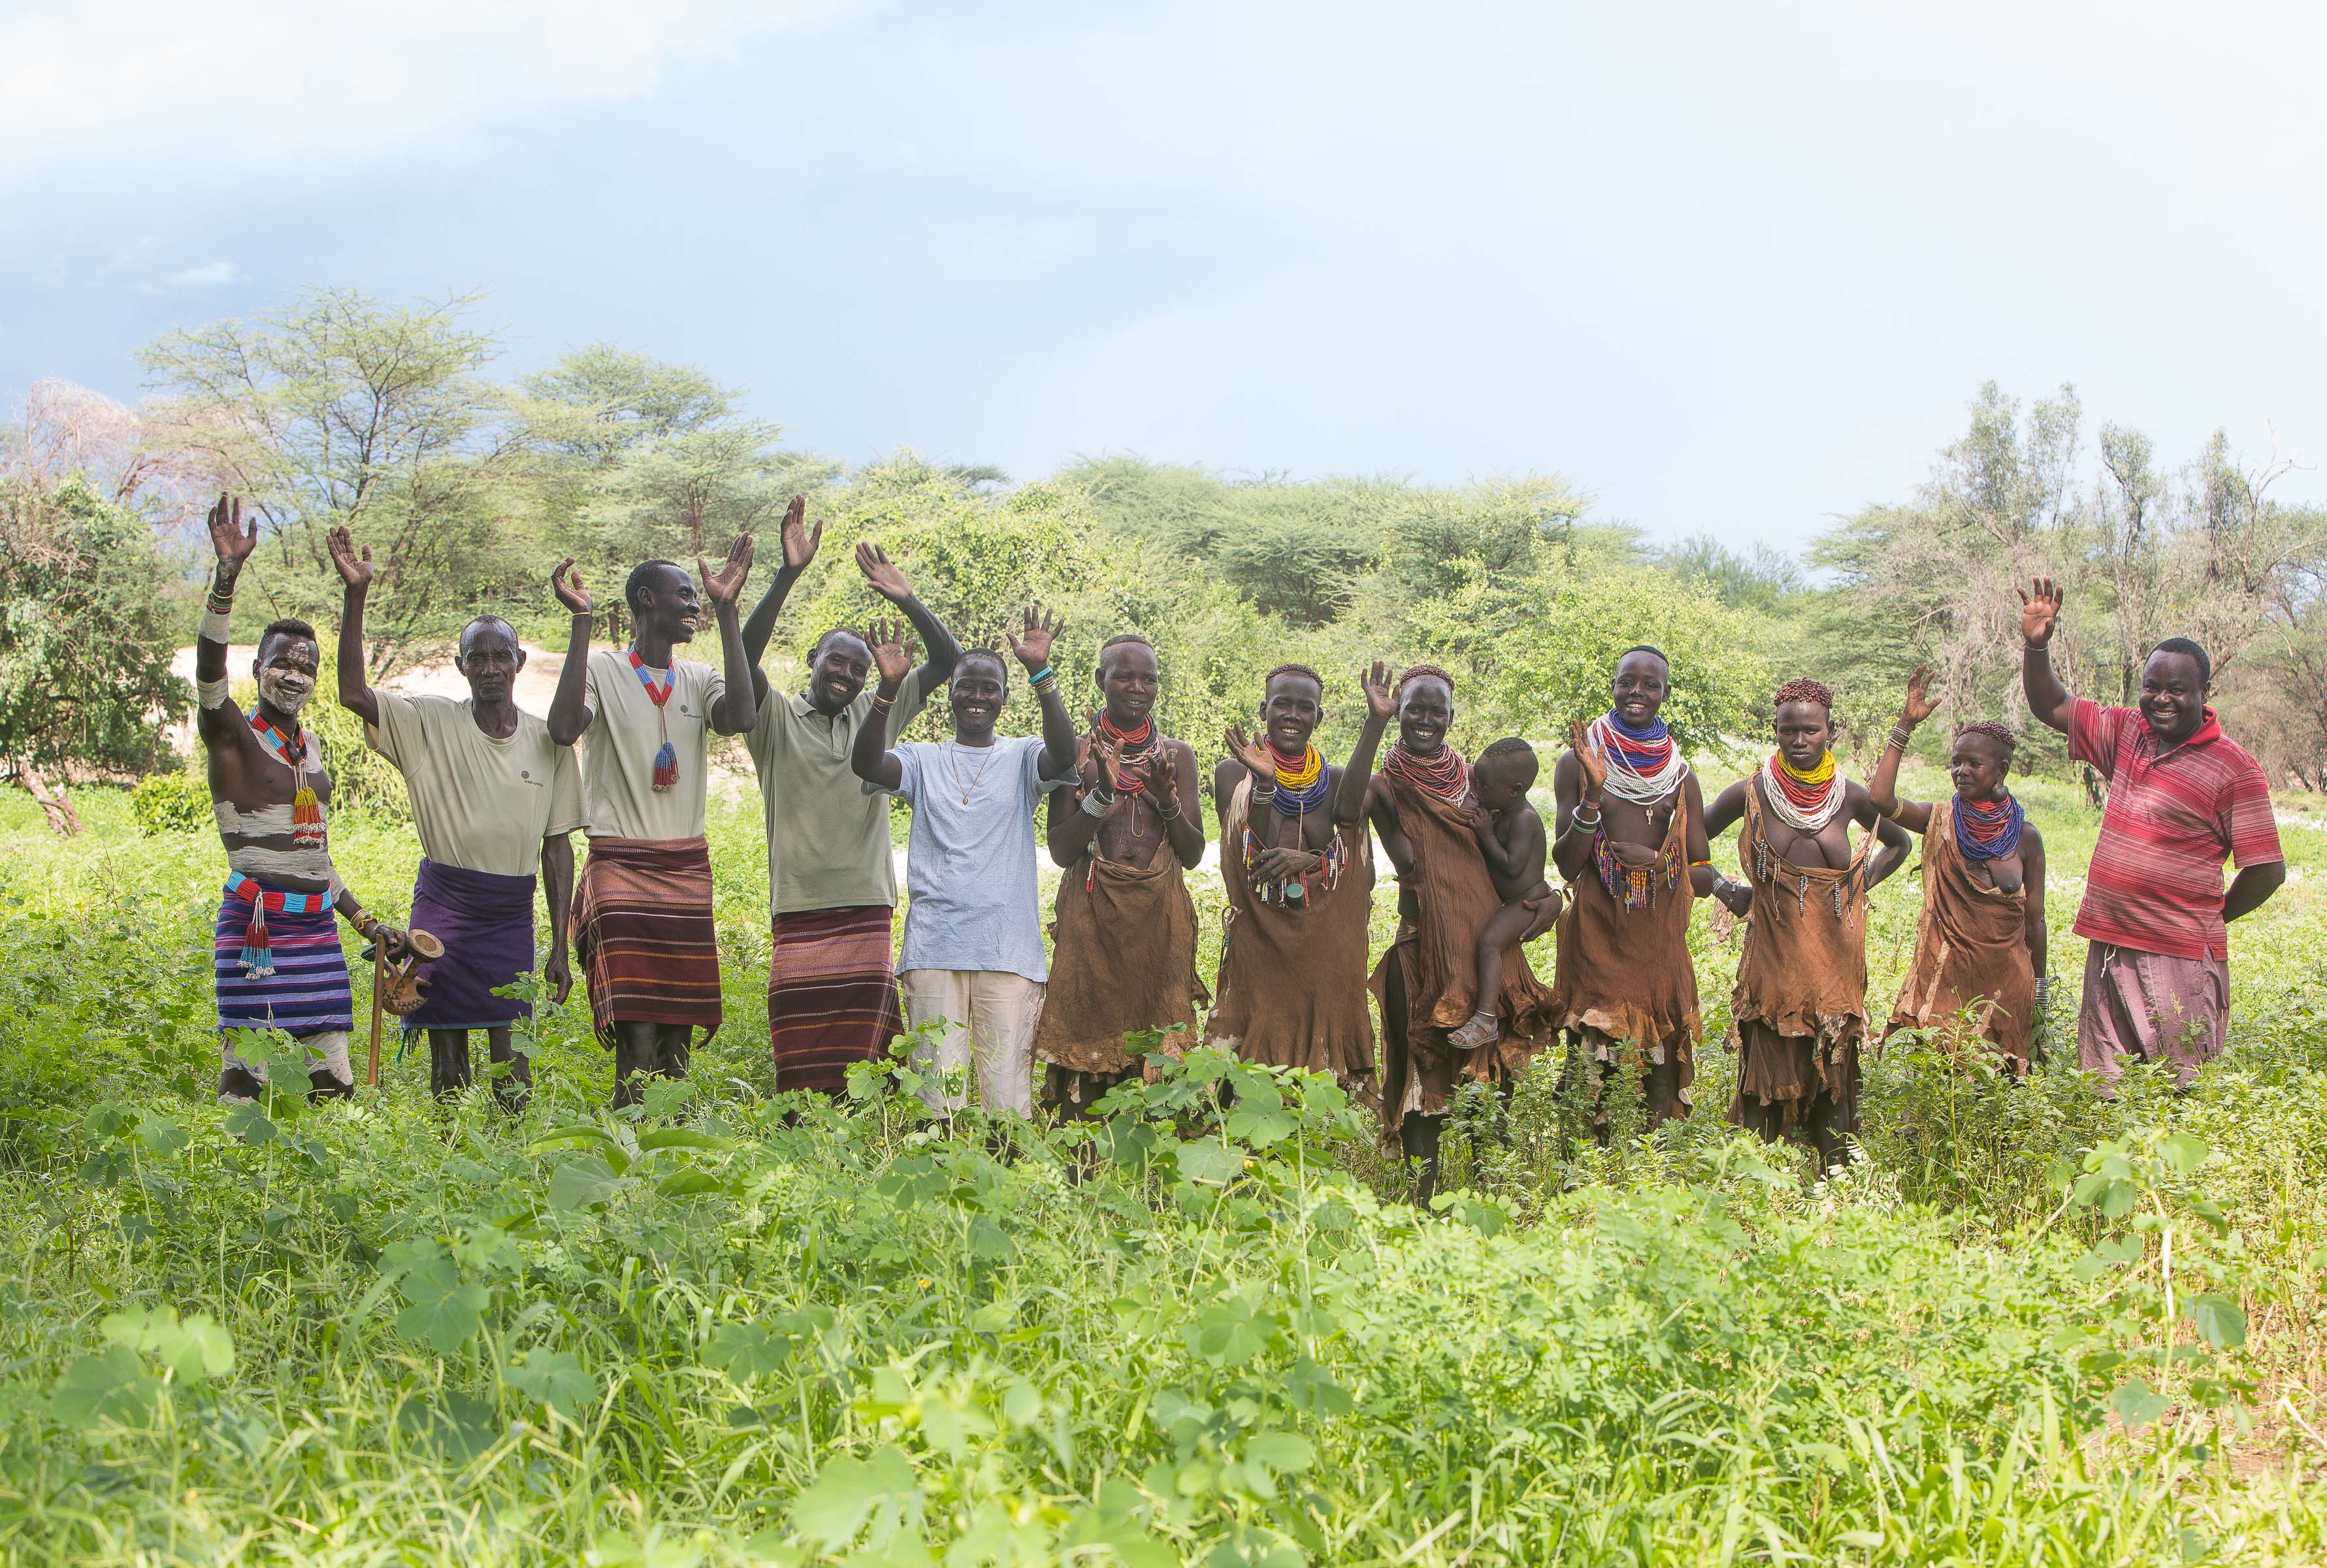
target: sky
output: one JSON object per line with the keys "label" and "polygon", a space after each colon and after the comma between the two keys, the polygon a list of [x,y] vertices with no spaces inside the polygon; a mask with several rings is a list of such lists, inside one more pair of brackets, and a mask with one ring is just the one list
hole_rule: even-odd
{"label": "sky", "polygon": [[2219,5],[1667,5],[862,3],[858,0],[402,0],[397,7],[294,6],[266,0],[0,0],[0,402],[47,375],[136,397],[138,347],[169,327],[266,310],[311,285],[348,285],[391,301],[479,289],[513,376],[596,340],[704,367],[784,427],[786,443],[856,462],[902,449],[1033,479],[1080,454],[1126,453],[1241,472],[1401,474],[1434,483],[1555,471],[1653,536],[1796,547],[1863,504],[1907,498],[1986,378],[2030,400],[2072,382],[2090,415],[2143,428],[2177,462],[2221,427],[2249,462],[2294,462],[2272,494],[2327,501],[2327,300],[2314,276],[2327,246],[2327,96],[2318,92],[2327,10]]}

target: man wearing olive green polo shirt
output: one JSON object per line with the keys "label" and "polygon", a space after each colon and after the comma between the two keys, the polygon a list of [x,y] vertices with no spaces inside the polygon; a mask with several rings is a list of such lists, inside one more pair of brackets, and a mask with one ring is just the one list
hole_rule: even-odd
{"label": "man wearing olive green polo shirt", "polygon": [[[821,522],[811,535],[803,526],[804,499],[795,497],[782,524],[783,565],[743,630],[760,707],[747,742],[762,790],[770,849],[772,949],[767,1002],[776,1087],[840,1094],[851,1063],[880,1058],[902,1030],[892,958],[892,927],[896,894],[887,794],[864,794],[848,761],[855,734],[874,715],[870,649],[858,631],[828,630],[810,650],[806,688],[799,694],[777,692],[759,667],[779,611],[821,544]],[[931,651],[885,715],[885,742],[892,745],[932,691],[946,682],[958,647],[877,546],[859,545],[856,563],[873,588],[906,615]]]}

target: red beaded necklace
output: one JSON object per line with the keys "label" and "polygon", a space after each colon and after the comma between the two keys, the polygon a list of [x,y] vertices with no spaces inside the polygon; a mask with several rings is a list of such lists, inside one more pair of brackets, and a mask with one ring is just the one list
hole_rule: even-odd
{"label": "red beaded necklace", "polygon": [[1394,744],[1384,764],[1384,770],[1412,784],[1416,789],[1451,803],[1460,803],[1469,793],[1470,770],[1463,756],[1451,746],[1442,744],[1438,751],[1426,757],[1413,752],[1401,742]]}

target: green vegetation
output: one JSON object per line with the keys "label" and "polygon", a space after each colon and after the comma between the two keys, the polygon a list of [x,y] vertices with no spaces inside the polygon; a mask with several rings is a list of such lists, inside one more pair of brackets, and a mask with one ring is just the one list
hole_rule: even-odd
{"label": "green vegetation", "polygon": [[[2317,1011],[2314,835],[2290,826],[2296,885],[2239,932],[2235,1046],[2187,1097],[2137,1072],[2114,1105],[2057,1064],[2019,1089],[1905,1043],[1870,1069],[1866,1161],[1835,1181],[1721,1127],[1728,1058],[1708,1043],[1692,1122],[1596,1150],[1548,1069],[1503,1107],[1467,1102],[1451,1147],[1455,1191],[1430,1216],[1398,1202],[1406,1177],[1337,1091],[1197,1058],[1096,1126],[995,1132],[974,1116],[941,1125],[866,1074],[853,1105],[800,1107],[767,1093],[763,854],[754,799],[719,800],[711,823],[729,1017],[687,1085],[658,1087],[637,1115],[601,1111],[608,1066],[577,1003],[540,1021],[536,1101],[505,1119],[484,1091],[440,1108],[410,1059],[353,1105],[215,1107],[208,947],[218,856],[206,831],[138,832],[124,793],[84,792],[89,832],[61,844],[22,797],[0,803],[0,1182],[6,1189],[0,1337],[0,1553],[12,1560],[603,1562],[1294,1563],[2312,1563],[2327,1548],[2327,1495],[2315,1481],[2327,1222],[2327,1021]],[[397,908],[418,854],[407,826],[354,814],[334,834],[349,879],[375,906]],[[2061,865],[2082,864],[2094,819],[2067,781],[2028,788]],[[1895,983],[1914,915],[1911,882],[1878,894],[1874,994]],[[1731,957],[1699,921],[1701,979],[1715,1003]]]}
{"label": "green vegetation", "polygon": [[[351,1105],[217,1107],[209,948],[220,865],[199,773],[154,771],[202,563],[171,529],[201,490],[231,481],[263,510],[244,612],[336,614],[322,530],[344,522],[375,549],[373,676],[433,658],[476,609],[562,641],[544,583],[569,553],[604,606],[636,558],[706,555],[805,490],[824,550],[779,629],[771,669],[875,608],[848,555],[876,537],[967,641],[1030,596],[1064,611],[1063,670],[1120,629],[1152,636],[1165,670],[1164,727],[1208,750],[1286,659],[1326,673],[1328,752],[1348,748],[1363,662],[1435,660],[1460,675],[1459,747],[1517,731],[1547,742],[1601,708],[1614,654],[1644,640],[1672,656],[1672,717],[1712,779],[1765,742],[1767,692],[1790,674],[1828,679],[1855,734],[1881,736],[1911,665],[1932,658],[1952,717],[2016,715],[2013,583],[2048,570],[2072,593],[2061,655],[2079,688],[2114,696],[2148,640],[2186,630],[2215,647],[2226,719],[2285,781],[2327,778],[2327,660],[2315,617],[2327,532],[2216,442],[2178,471],[2112,425],[2089,463],[2072,393],[2022,408],[1991,387],[1920,493],[1835,527],[1801,565],[1708,536],[1660,550],[1547,475],[1438,488],[1387,477],[1303,482],[1097,457],[1032,483],[902,454],[853,469],[799,451],[701,372],[598,344],[507,385],[468,300],[397,308],[338,291],[163,339],[147,357],[158,402],[137,414],[49,384],[0,449],[0,764],[71,776],[88,831],[60,840],[25,797],[0,807],[0,1560],[1097,1563],[2312,1563],[2326,1558],[2327,1055],[2319,817],[2287,798],[2288,889],[2236,932],[2233,1049],[2185,1095],[2140,1071],[2110,1100],[2057,1058],[2021,1087],[1912,1037],[1869,1062],[1863,1161],[1836,1177],[1726,1130],[1729,941],[1701,918],[1691,938],[1708,1024],[1692,1119],[1648,1134],[1621,1091],[1605,1149],[1551,1059],[1504,1104],[1472,1091],[1457,1107],[1443,1201],[1415,1213],[1409,1173],[1332,1085],[1267,1077],[1199,1053],[1085,1125],[933,1125],[880,1073],[844,1106],[802,1105],[768,1092],[765,843],[747,782],[715,797],[710,820],[728,1022],[680,1084],[616,1116],[580,999],[537,1022],[537,1096],[510,1118],[483,1092],[439,1106],[408,1059]],[[398,912],[418,857],[397,781],[328,700],[311,710],[335,768],[334,858],[370,907]],[[2071,1000],[2083,947],[2067,932],[2097,824],[2086,789],[2042,737],[2018,785],[2051,848],[2054,975]],[[1918,897],[1907,875],[1878,892],[1868,955],[1878,1010],[1904,966]],[[1218,966],[1220,883],[1198,873],[1201,970]],[[1387,881],[1374,909],[1377,951],[1396,925]]]}

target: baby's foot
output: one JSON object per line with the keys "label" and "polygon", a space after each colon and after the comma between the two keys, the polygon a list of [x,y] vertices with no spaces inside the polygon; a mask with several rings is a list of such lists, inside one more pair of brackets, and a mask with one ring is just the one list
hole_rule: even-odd
{"label": "baby's foot", "polygon": [[1481,1011],[1448,1036],[1450,1045],[1459,1049],[1472,1049],[1492,1042],[1497,1037],[1497,1017],[1493,1012]]}

